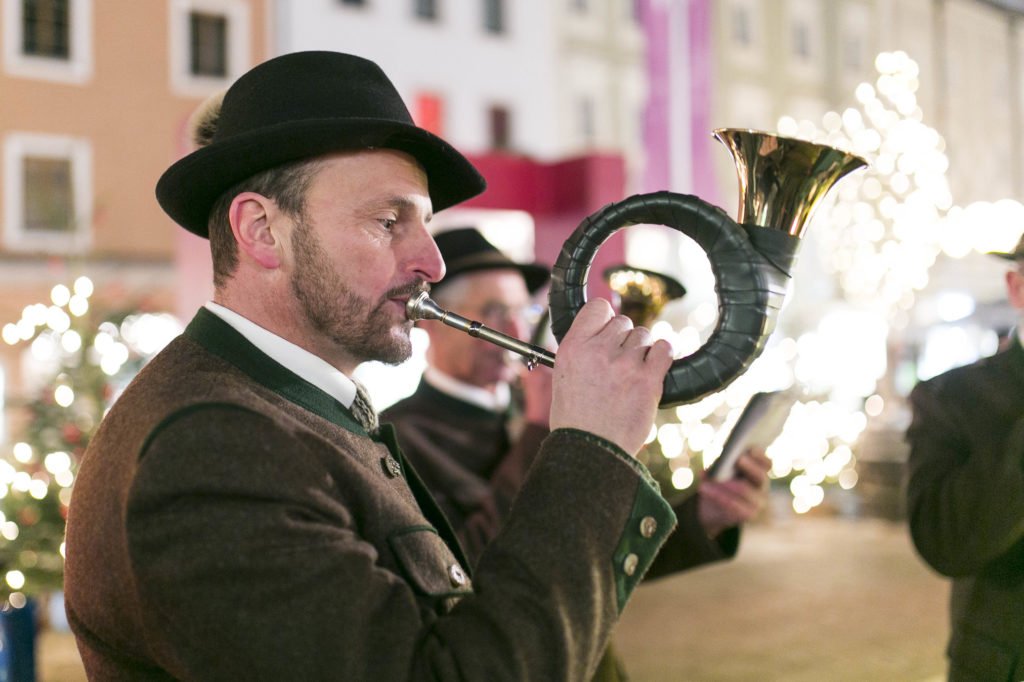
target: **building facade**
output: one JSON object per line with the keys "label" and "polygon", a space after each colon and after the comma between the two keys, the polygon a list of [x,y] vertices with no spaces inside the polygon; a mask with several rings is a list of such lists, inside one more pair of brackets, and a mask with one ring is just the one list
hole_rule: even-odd
{"label": "building facade", "polygon": [[[153,186],[165,168],[188,149],[184,134],[187,118],[201,100],[227,84],[266,55],[265,14],[262,0],[3,0],[0,4],[0,155],[0,289],[0,327],[18,323],[26,306],[40,303],[51,306],[51,289],[84,275],[92,279],[92,307],[110,309],[132,308],[175,311],[182,288],[194,283],[177,278],[176,260],[194,258],[194,250],[157,205]],[[31,355],[9,327],[0,348],[0,366],[7,396],[19,397]]]}

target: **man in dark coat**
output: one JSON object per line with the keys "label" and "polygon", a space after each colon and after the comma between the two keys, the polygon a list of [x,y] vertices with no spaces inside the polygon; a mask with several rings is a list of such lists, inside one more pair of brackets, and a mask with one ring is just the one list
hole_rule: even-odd
{"label": "man in dark coat", "polygon": [[[435,321],[422,323],[430,338],[427,368],[415,392],[384,411],[381,419],[395,425],[405,453],[452,523],[472,562],[494,537],[548,429],[547,415],[550,409],[550,371],[542,366],[530,371],[508,352]],[[480,321],[498,331],[522,340],[531,332],[527,315],[533,297],[547,282],[550,271],[537,263],[518,263],[508,258],[473,227],[445,230],[434,237],[447,266],[446,277],[432,288],[432,298],[445,308]],[[677,552],[666,546],[648,578],[735,556],[740,524],[751,519],[765,505],[768,459],[758,452],[749,452],[738,463],[741,474],[728,483],[704,482],[701,494],[689,497],[674,509],[681,525],[669,543],[681,545]],[[514,382],[520,382],[521,391],[513,391]],[[513,393],[523,395],[519,405]]]}
{"label": "man in dark coat", "polygon": [[[437,322],[425,322],[430,339],[427,368],[414,394],[382,412],[382,419],[395,425],[405,453],[446,513],[473,563],[497,534],[547,432],[551,390],[549,369],[540,366],[531,371],[506,351]],[[478,230],[468,227],[443,231],[434,237],[448,268],[444,280],[433,287],[432,296],[439,305],[517,339],[530,333],[526,313],[531,307],[531,297],[548,281],[549,271],[538,264],[514,262],[489,243]],[[739,475],[727,482],[704,481],[700,492],[674,507],[680,525],[652,565],[647,577],[662,576],[734,556],[739,542],[739,525],[753,518],[765,503],[770,462],[762,451],[746,452],[737,463]],[[603,680],[619,679],[623,674],[613,655],[603,658],[598,677]],[[512,382],[521,381],[522,401],[513,400]]]}
{"label": "man in dark coat", "polygon": [[[911,447],[907,470],[908,518],[914,543],[921,556],[936,571],[953,579],[950,607],[951,635],[947,650],[950,680],[1024,680],[1024,354],[1022,326],[1017,326],[1002,351],[964,367],[956,368],[917,385],[912,392],[913,421],[906,435]],[[994,254],[1014,263],[1006,278],[1009,300],[1024,321],[1024,236],[1013,252]]]}
{"label": "man in dark coat", "polygon": [[159,204],[181,226],[210,240],[216,292],[184,331],[141,372],[109,411],[84,456],[68,515],[66,610],[90,679],[107,680],[583,680],[592,674],[618,615],[675,524],[674,515],[635,456],[649,431],[671,355],[668,345],[616,317],[605,300],[584,305],[562,343],[571,352],[558,362],[548,435],[500,535],[481,556],[470,581],[468,563],[443,515],[350,374],[363,361],[401,362],[410,352],[407,299],[443,277],[444,265],[426,226],[432,213],[482,192],[484,179],[452,146],[414,125],[394,86],[373,62],[338,53],[312,52],[279,56],[247,72],[196,123],[200,148],[172,165],[156,184]]}

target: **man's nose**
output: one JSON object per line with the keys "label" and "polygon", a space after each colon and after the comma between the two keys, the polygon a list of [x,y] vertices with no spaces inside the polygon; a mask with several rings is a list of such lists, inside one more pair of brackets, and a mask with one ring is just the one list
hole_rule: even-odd
{"label": "man's nose", "polygon": [[424,223],[417,231],[417,237],[411,245],[412,253],[410,257],[410,264],[412,272],[418,277],[426,282],[433,283],[439,282],[445,275],[446,267],[438,248]]}

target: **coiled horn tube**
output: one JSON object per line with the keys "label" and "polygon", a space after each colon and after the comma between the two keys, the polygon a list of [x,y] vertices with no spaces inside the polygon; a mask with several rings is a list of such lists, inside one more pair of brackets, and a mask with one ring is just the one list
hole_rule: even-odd
{"label": "coiled horn tube", "polygon": [[744,372],[761,353],[775,325],[806,222],[816,204],[841,177],[866,163],[860,158],[828,146],[748,130],[720,129],[714,135],[730,149],[737,167],[741,193],[738,221],[733,221],[722,210],[694,196],[665,192],[637,195],[609,205],[584,220],[564,244],[553,267],[549,297],[552,332],[560,342],[585,301],[588,271],[600,246],[619,229],[634,224],[662,224],[677,230],[693,239],[707,254],[715,280],[719,303],[718,324],[707,342],[693,355],[675,361],[666,376],[660,406],[664,408],[691,402],[724,388]]}

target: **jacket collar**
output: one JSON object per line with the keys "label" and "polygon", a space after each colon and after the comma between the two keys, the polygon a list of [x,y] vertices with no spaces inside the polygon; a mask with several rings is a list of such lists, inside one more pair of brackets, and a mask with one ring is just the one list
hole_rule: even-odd
{"label": "jacket collar", "polygon": [[200,308],[185,330],[184,335],[240,370],[257,382],[288,400],[347,430],[360,435],[369,436],[350,411],[332,396],[306,381],[265,354],[222,319],[205,308]]}

